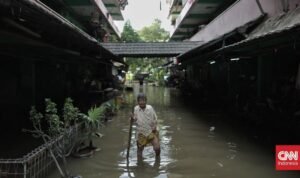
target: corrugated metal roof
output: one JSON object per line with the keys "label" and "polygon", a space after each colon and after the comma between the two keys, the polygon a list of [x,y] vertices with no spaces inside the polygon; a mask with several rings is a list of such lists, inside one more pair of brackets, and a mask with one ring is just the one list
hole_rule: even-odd
{"label": "corrugated metal roof", "polygon": [[[225,51],[239,51],[254,50],[251,48],[247,48],[247,47],[250,43],[258,48],[263,48],[263,44],[265,44],[260,41],[265,40],[263,41],[273,40],[272,45],[273,46],[280,45],[280,41],[278,41],[275,45],[274,41],[274,37],[285,38],[281,36],[288,35],[293,35],[291,31],[295,29],[300,28],[300,7],[297,8],[286,13],[280,14],[280,15],[268,18],[252,31],[247,38],[243,40],[216,50],[211,52],[213,53],[217,53]],[[202,45],[200,45],[197,47],[191,50],[180,56],[178,57],[181,58],[186,58],[186,56],[189,56],[193,54],[191,53],[196,51],[197,53],[192,55],[199,55],[199,51],[203,50],[202,49],[201,46],[205,46],[206,44]],[[207,42],[210,43],[212,42]]]}
{"label": "corrugated metal roof", "polygon": [[240,33],[240,29],[244,30],[249,28],[260,22],[265,16],[266,15],[262,15],[258,17],[244,24],[243,24],[230,32],[229,32],[210,41],[202,43],[201,45],[201,43],[188,51],[187,51],[179,56],[177,57],[181,60],[184,59],[188,59],[194,56],[200,55],[201,51],[202,51],[210,46],[214,45],[214,44],[218,43],[224,39],[225,39],[229,37]]}
{"label": "corrugated metal roof", "polygon": [[159,56],[161,57],[176,56],[189,50],[202,43],[200,42],[193,42],[187,41],[189,42],[149,42],[127,43],[101,43],[101,45],[110,51],[114,54],[118,56],[127,57],[155,57]]}
{"label": "corrugated metal roof", "polygon": [[277,16],[268,18],[268,19],[256,28],[253,32],[249,34],[248,38],[239,42],[226,46],[221,49],[227,49],[238,46],[244,44],[245,44],[251,41],[261,39],[270,36],[282,33],[287,32],[295,28],[300,27],[300,9],[299,7],[287,13],[281,14]]}

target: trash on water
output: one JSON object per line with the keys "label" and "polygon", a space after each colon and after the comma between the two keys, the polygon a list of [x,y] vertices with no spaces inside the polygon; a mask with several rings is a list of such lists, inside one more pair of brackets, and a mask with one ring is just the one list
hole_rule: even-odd
{"label": "trash on water", "polygon": [[218,162],[217,163],[220,167],[224,167],[224,165],[222,163]]}

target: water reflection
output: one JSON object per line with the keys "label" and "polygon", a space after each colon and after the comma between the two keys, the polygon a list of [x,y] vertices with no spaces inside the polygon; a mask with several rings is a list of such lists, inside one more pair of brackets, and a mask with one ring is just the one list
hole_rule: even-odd
{"label": "water reflection", "polygon": [[[132,140],[129,158],[129,160],[126,159],[126,154],[127,150],[125,148],[120,154],[124,160],[118,162],[118,166],[122,171],[120,177],[158,177],[162,178],[167,176],[167,168],[168,164],[176,162],[176,160],[171,158],[170,152],[173,152],[174,147],[172,148],[170,147],[172,139],[172,131],[168,130],[172,127],[168,126],[160,126],[159,129],[160,134],[161,154],[159,158],[156,158],[152,146],[145,147],[143,154],[143,158],[138,160],[137,154],[137,150],[135,134],[135,129],[133,129]],[[128,132],[128,130],[125,131]]]}
{"label": "water reflection", "polygon": [[132,160],[130,161],[134,161],[137,163],[133,166],[128,166],[127,169],[125,169],[123,174],[119,177],[156,177],[160,175],[161,173],[160,164],[161,166],[161,159],[159,158],[155,158],[157,159],[144,159]]}
{"label": "water reflection", "polygon": [[[75,174],[79,174],[86,178],[113,177],[162,178],[196,178],[200,177],[207,178],[211,177],[230,178],[236,177],[251,178],[255,177],[268,178],[294,178],[299,177],[299,174],[292,172],[278,172],[274,170],[274,157],[272,152],[267,152],[260,147],[252,143],[239,134],[232,131],[223,122],[227,122],[214,113],[204,113],[197,111],[193,111],[177,99],[178,93],[176,90],[149,86],[142,86],[136,85],[133,92],[129,92],[125,96],[128,105],[118,113],[111,122],[106,123],[106,127],[102,128],[100,132],[105,136],[101,139],[96,139],[94,143],[102,149],[92,157],[87,159],[69,159],[69,168]],[[155,154],[151,146],[145,148],[142,160],[138,160],[136,154],[137,150],[135,134],[135,127],[133,130],[129,161],[128,163],[126,157],[129,129],[129,114],[136,103],[136,96],[141,91],[146,92],[148,99],[148,103],[152,105],[157,113],[159,121],[160,140],[161,148],[161,156],[159,160],[155,159]],[[49,178],[55,178],[59,177],[58,172],[54,172]]]}

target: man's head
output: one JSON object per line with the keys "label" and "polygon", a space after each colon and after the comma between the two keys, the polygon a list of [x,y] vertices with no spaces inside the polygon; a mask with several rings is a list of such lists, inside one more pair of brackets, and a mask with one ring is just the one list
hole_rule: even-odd
{"label": "man's head", "polygon": [[139,93],[137,97],[137,101],[139,106],[143,109],[146,107],[146,103],[147,99],[146,95],[143,93]]}

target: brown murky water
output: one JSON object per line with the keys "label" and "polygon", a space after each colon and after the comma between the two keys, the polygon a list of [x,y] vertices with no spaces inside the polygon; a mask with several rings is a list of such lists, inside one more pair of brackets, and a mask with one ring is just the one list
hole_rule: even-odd
{"label": "brown murky water", "polygon": [[[273,153],[267,151],[263,148],[236,132],[232,131],[229,127],[221,122],[225,122],[219,114],[212,112],[194,112],[178,100],[178,92],[174,89],[163,88],[148,86],[143,88],[148,97],[148,103],[152,105],[156,111],[159,118],[159,123],[161,147],[161,158],[156,160],[152,147],[145,148],[143,161],[137,161],[135,139],[135,134],[131,134],[133,138],[131,146],[129,164],[126,159],[126,151],[128,138],[129,122],[128,117],[135,97],[139,90],[139,86],[135,86],[135,91],[125,95],[127,101],[131,103],[128,107],[122,109],[112,121],[108,122],[101,132],[105,135],[103,138],[95,140],[95,144],[102,149],[91,158],[79,159],[72,158],[68,160],[70,170],[75,174],[79,174],[86,178],[97,178],[101,177],[108,178],[120,177],[165,178],[207,178],[211,177],[228,178],[290,178],[299,177],[298,172],[283,172],[275,171]],[[55,178],[59,177],[58,173],[54,172],[49,178]]]}

